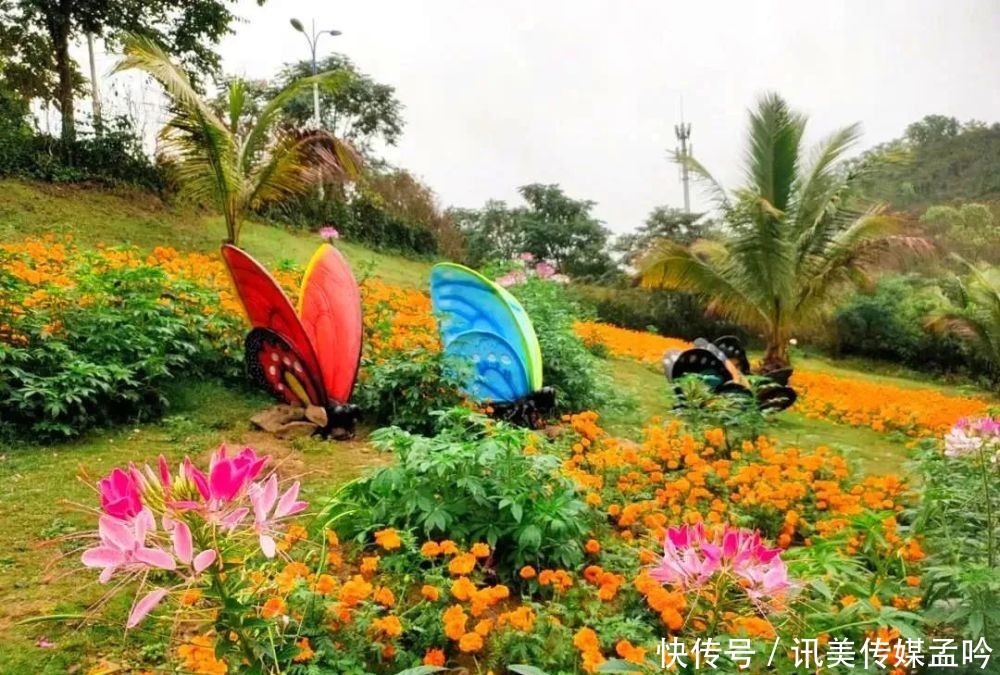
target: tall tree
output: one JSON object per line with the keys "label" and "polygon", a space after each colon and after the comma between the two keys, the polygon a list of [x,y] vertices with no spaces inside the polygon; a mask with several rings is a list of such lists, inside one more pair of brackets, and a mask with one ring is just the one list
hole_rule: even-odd
{"label": "tall tree", "polygon": [[35,28],[46,36],[52,52],[51,63],[41,61],[31,64],[40,69],[54,66],[57,85],[55,98],[61,114],[63,139],[71,142],[75,137],[75,102],[78,69],[70,54],[70,47],[82,34],[89,33],[112,42],[125,33],[145,33],[164,45],[187,67],[209,74],[217,71],[220,59],[214,48],[220,39],[230,31],[230,25],[236,18],[232,11],[238,0],[7,0],[5,16],[8,24]]}
{"label": "tall tree", "polygon": [[698,293],[710,298],[710,310],[763,334],[766,343],[765,370],[789,364],[788,341],[797,329],[819,318],[838,289],[865,280],[881,256],[891,251],[929,249],[927,241],[894,235],[899,224],[877,205],[855,208],[844,206],[858,175],[842,170],[841,159],[861,135],[858,124],[837,130],[808,153],[802,141],[807,119],[775,94],[767,94],[750,114],[743,186],[729,194],[694,158],[682,159],[695,174],[708,182],[733,233],[727,242],[688,247],[668,240],[660,243],[643,264],[642,284]]}
{"label": "tall tree", "polygon": [[708,225],[700,222],[705,214],[701,213],[693,213],[680,209],[667,206],[657,206],[648,215],[643,225],[635,231],[620,236],[616,239],[613,250],[621,254],[623,262],[632,265],[643,256],[660,240],[666,240],[685,245],[692,243],[704,233]]}
{"label": "tall tree", "polygon": [[606,249],[609,231],[591,212],[596,203],[588,200],[577,200],[566,195],[560,186],[553,184],[535,184],[521,186],[518,191],[529,207],[518,215],[523,236],[523,249],[537,257],[555,261],[561,271],[572,276],[598,277],[610,271],[614,266]]}
{"label": "tall tree", "polygon": [[[388,145],[395,145],[403,129],[402,106],[392,86],[378,82],[358,70],[354,63],[342,54],[331,54],[317,63],[319,72],[342,72],[348,75],[342,85],[320,87],[321,127],[361,149],[369,149],[373,141],[380,140]],[[287,102],[284,111],[288,119],[299,126],[313,126],[314,104],[311,92],[304,92]],[[282,88],[294,81],[312,75],[312,61],[301,61],[285,67],[278,75],[276,88]]]}
{"label": "tall tree", "polygon": [[137,69],[149,74],[162,85],[173,104],[173,116],[161,132],[165,153],[177,163],[180,182],[193,198],[214,203],[225,216],[228,243],[238,243],[243,215],[266,203],[304,194],[311,189],[325,170],[350,179],[358,175],[354,153],[350,147],[322,130],[302,131],[280,129],[277,124],[283,104],[315,82],[327,84],[343,76],[336,73],[319,75],[294,82],[262,107],[251,123],[245,123],[248,100],[245,84],[240,79],[229,82],[226,108],[221,116],[196,91],[187,73],[172,61],[161,47],[148,37],[129,36],[125,40],[125,55],[114,71]]}
{"label": "tall tree", "polygon": [[522,230],[520,224],[521,209],[510,208],[505,202],[498,200],[488,200],[482,209],[449,208],[446,214],[458,227],[465,239],[466,255],[470,263],[475,266],[480,266],[493,260],[510,260],[525,250]]}

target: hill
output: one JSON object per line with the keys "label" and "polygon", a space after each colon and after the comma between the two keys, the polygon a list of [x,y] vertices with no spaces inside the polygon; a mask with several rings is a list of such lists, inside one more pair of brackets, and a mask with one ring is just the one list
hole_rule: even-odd
{"label": "hill", "polygon": [[[108,189],[84,185],[64,185],[0,179],[0,243],[41,235],[71,236],[82,246],[131,244],[148,251],[156,246],[172,246],[181,250],[216,251],[226,231],[221,217],[192,209],[168,205],[149,192],[136,189]],[[318,235],[311,232],[290,230],[260,222],[247,222],[244,227],[241,245],[265,263],[276,263],[282,260],[306,263],[319,242]],[[427,282],[430,263],[372,250],[348,241],[340,241],[337,246],[348,258],[359,275],[375,275],[390,283],[412,287],[424,287]]]}
{"label": "hill", "polygon": [[863,155],[861,161],[876,161],[879,165],[864,182],[864,192],[868,197],[889,203],[897,209],[917,213],[932,205],[968,202],[989,202],[996,210],[1000,205],[1000,123],[989,125],[977,122],[959,123],[953,118],[932,115],[910,125],[903,136],[876,147]]}

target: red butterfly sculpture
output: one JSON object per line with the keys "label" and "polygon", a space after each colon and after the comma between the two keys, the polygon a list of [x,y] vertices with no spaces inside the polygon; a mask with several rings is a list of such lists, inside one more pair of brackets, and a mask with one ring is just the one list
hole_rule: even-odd
{"label": "red butterfly sculpture", "polygon": [[250,379],[288,404],[306,406],[306,418],[320,426],[320,435],[341,438],[353,436],[354,426],[360,416],[357,406],[349,404],[359,369],[362,341],[362,316],[360,290],[348,264],[338,250],[329,244],[322,244],[308,264],[302,283],[297,311],[268,271],[241,248],[226,244],[222,248],[222,254],[252,329],[245,339],[245,359]]}

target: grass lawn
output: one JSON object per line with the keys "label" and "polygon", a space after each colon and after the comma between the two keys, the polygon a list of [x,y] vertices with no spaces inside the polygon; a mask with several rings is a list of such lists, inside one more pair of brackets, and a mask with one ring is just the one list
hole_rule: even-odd
{"label": "grass lawn", "polygon": [[[175,247],[180,250],[216,251],[225,235],[223,218],[194,210],[171,208],[149,193],[136,190],[106,190],[70,185],[37,184],[14,180],[0,180],[0,243],[32,236],[71,234],[80,246],[131,244],[147,250],[159,245]],[[260,223],[246,222],[241,235],[241,245],[263,262],[273,264],[283,259],[305,264],[320,242],[317,233],[288,230]],[[389,283],[411,287],[427,287],[430,263],[372,250],[348,241],[340,241],[338,247],[352,263],[357,276],[375,275]]]}
{"label": "grass lawn", "polygon": [[[301,440],[286,443],[250,429],[248,416],[268,404],[268,399],[208,382],[180,383],[169,396],[175,407],[161,423],[90,434],[74,442],[50,446],[0,446],[0,566],[0,587],[5,601],[0,605],[0,673],[67,673],[88,654],[134,649],[156,649],[156,636],[121,637],[127,599],[118,597],[105,622],[72,620],[18,625],[23,620],[53,614],[79,615],[103,593],[93,573],[76,568],[79,544],[65,537],[93,527],[94,516],[77,505],[95,505],[94,482],[113,467],[153,459],[162,452],[173,464],[187,453],[203,458],[221,442],[252,446],[276,457],[283,477],[301,476],[304,499],[320,502],[337,486],[381,459],[361,440],[341,443]],[[57,646],[42,650],[35,645],[42,634]]]}
{"label": "grass lawn", "polygon": [[[853,427],[823,420],[812,419],[794,412],[786,411],[775,416],[775,423],[766,432],[782,442],[809,449],[823,444],[838,450],[853,459],[858,470],[867,473],[900,473],[907,458],[906,437],[901,435],[881,434],[867,427]],[[639,427],[652,416],[668,414],[673,405],[673,398],[666,378],[651,366],[627,359],[611,359],[609,365],[615,380],[622,390],[631,395],[636,403],[635,409],[607,415],[605,419],[609,430],[618,433]],[[857,372],[845,371],[841,374],[859,377]]]}

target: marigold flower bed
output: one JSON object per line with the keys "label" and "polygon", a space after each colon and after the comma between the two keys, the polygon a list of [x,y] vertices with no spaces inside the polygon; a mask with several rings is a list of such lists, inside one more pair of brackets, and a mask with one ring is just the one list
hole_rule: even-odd
{"label": "marigold flower bed", "polygon": [[[984,400],[973,397],[950,396],[931,389],[902,387],[796,369],[791,382],[801,396],[795,409],[811,417],[836,421],[854,426],[867,426],[878,432],[897,431],[920,437],[943,435],[959,418],[984,414],[989,406]],[[601,345],[614,355],[656,365],[660,363],[665,352],[670,349],[683,349],[690,346],[689,342],[646,332],[634,331],[594,322],[579,322],[576,327],[577,332],[587,343]]]}

